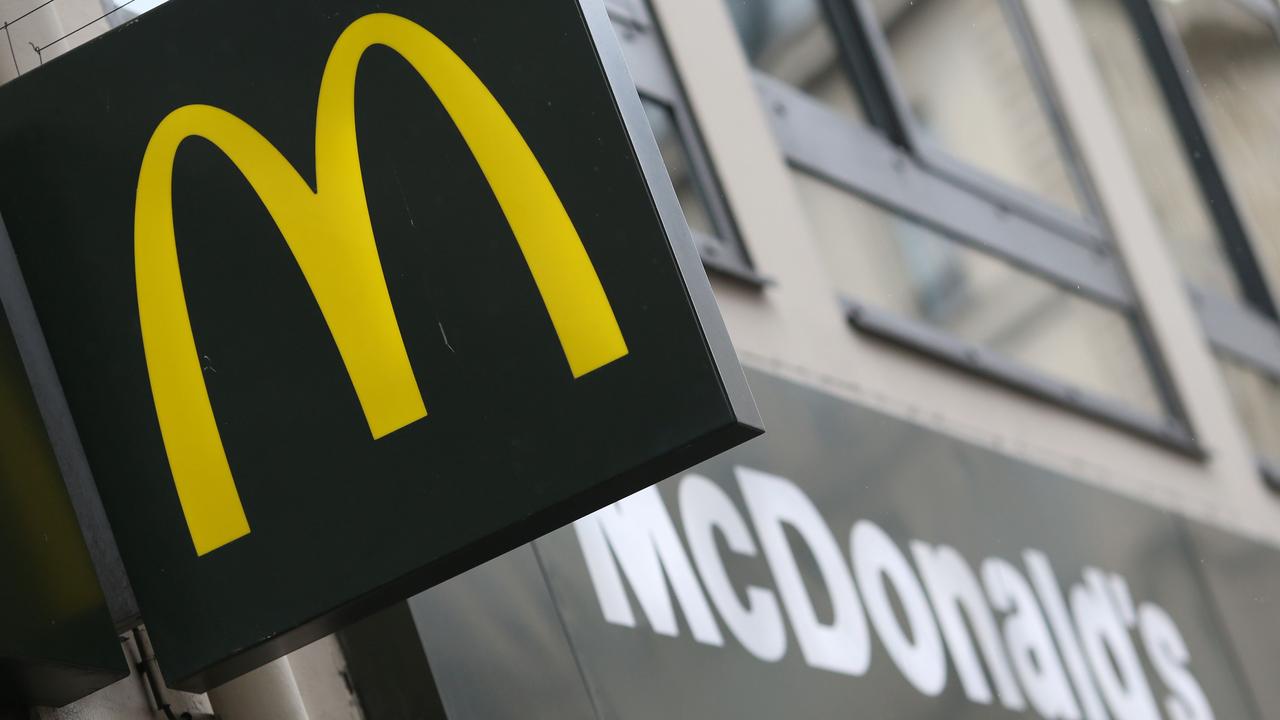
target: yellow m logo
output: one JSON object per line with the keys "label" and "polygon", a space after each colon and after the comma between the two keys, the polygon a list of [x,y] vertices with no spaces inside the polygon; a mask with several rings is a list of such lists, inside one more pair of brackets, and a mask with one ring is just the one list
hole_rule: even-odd
{"label": "yellow m logo", "polygon": [[375,440],[427,416],[402,340],[375,245],[359,161],[354,104],[357,68],[364,51],[378,44],[394,49],[416,69],[451,116],[492,188],[534,278],[575,379],[626,355],[628,350],[606,294],[579,237],[546,174],[506,112],[460,57],[424,28],[394,14],[370,14],[350,24],[330,53],[321,83],[316,126],[316,181],[314,190],[264,137],[238,118],[213,106],[189,105],[170,113],[155,130],[142,161],[135,212],[135,263],[141,331],[156,410],[173,478],[197,554],[204,555],[250,532],[217,427],[193,336],[178,260],[172,208],[172,180],[177,150],[187,138],[199,136],[213,143],[232,160],[265,205],[292,252],[331,331]]}

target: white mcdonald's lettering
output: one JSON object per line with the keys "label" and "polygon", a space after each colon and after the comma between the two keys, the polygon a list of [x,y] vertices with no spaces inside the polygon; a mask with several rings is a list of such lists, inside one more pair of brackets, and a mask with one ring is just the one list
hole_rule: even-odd
{"label": "white mcdonald's lettering", "polygon": [[[658,490],[652,487],[578,521],[574,526],[605,621],[629,627],[639,626],[625,587],[630,586],[650,627],[664,636],[678,636],[677,605],[697,643],[725,646],[713,613],[718,613],[736,641],[758,659],[772,663],[786,656],[788,619],[804,662],[815,669],[855,676],[866,674],[872,660],[868,627],[874,628],[890,658],[910,684],[926,697],[942,693],[949,679],[948,657],[969,701],[1037,714],[1047,720],[1160,720],[1160,707],[1176,720],[1214,720],[1214,711],[1190,667],[1191,657],[1184,638],[1167,611],[1151,602],[1135,605],[1124,577],[1091,567],[1064,594],[1043,552],[1025,551],[1026,572],[1002,558],[985,558],[978,574],[955,548],[908,541],[911,559],[875,522],[857,521],[848,535],[848,560],[816,506],[798,486],[785,478],[742,467],[734,469],[759,545],[742,514],[721,487],[697,474],[679,480],[680,513],[694,562],[690,562]],[[764,556],[777,590],[752,585],[741,592],[732,585],[714,537],[719,530],[731,552],[748,557]],[[832,621],[819,622],[782,526],[787,525],[807,545],[822,577]],[[1144,671],[1141,648],[1160,683],[1152,684]],[[901,604],[901,620],[887,594],[890,586]]]}

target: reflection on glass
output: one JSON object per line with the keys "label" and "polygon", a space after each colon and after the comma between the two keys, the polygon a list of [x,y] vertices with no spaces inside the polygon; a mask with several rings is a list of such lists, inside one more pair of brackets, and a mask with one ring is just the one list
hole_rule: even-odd
{"label": "reflection on glass", "polygon": [[1244,297],[1204,198],[1196,184],[1193,172],[1145,53],[1120,0],[1075,0],[1079,19],[1133,157],[1137,171],[1160,223],[1164,235],[1184,275],[1196,286],[1238,301]]}
{"label": "reflection on glass", "polygon": [[688,223],[691,229],[713,237],[717,234],[709,210],[705,190],[698,181],[693,172],[690,152],[678,130],[673,112],[667,106],[648,98],[642,98],[642,103]]}
{"label": "reflection on glass", "polygon": [[832,30],[819,0],[727,0],[739,37],[751,63],[763,72],[807,92],[841,114],[862,121],[863,114]]}
{"label": "reflection on glass", "polygon": [[1280,381],[1242,364],[1237,363],[1224,357],[1219,357],[1219,363],[1238,414],[1248,433],[1256,453],[1274,464],[1280,464]]}
{"label": "reflection on glass", "polygon": [[956,157],[1008,183],[1041,196],[1062,207],[1081,212],[1082,205],[1066,152],[1028,69],[1026,61],[998,0],[873,0],[888,41],[907,102],[928,136]]}
{"label": "reflection on glass", "polygon": [[1053,284],[883,210],[821,180],[798,171],[793,174],[836,286],[843,295],[910,319],[925,323],[957,338],[991,350],[1070,385],[1119,402],[1152,417],[1162,417],[1167,413],[1131,320],[1125,314],[1066,291]]}
{"label": "reflection on glass", "polygon": [[1280,292],[1280,43],[1273,28],[1236,0],[1184,0],[1179,3],[1164,3],[1188,54],[1218,152],[1254,241],[1254,249],[1274,292]]}

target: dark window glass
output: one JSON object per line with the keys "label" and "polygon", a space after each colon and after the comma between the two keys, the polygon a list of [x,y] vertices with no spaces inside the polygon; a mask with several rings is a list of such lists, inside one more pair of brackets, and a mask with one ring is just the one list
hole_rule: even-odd
{"label": "dark window glass", "polygon": [[642,103],[688,223],[691,230],[713,236],[717,233],[709,208],[706,190],[699,182],[693,169],[690,151],[678,129],[673,112],[665,105],[649,98],[642,98]]}
{"label": "dark window glass", "polygon": [[862,121],[864,116],[834,34],[819,0],[726,0],[749,61],[759,70],[804,91],[843,115]]}

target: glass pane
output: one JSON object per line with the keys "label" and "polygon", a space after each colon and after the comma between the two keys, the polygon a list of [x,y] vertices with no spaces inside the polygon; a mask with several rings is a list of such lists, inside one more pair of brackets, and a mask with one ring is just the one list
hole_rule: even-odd
{"label": "glass pane", "polygon": [[1061,141],[1051,122],[1044,100],[1037,90],[999,0],[873,0],[888,41],[906,99],[920,125],[935,142],[960,159],[1018,187],[1033,192],[1065,208],[1081,212],[1083,205]]}
{"label": "glass pane", "polygon": [[1242,364],[1220,357],[1219,363],[1237,411],[1251,439],[1255,452],[1273,463],[1280,463],[1280,381]]}
{"label": "glass pane", "polygon": [[842,294],[901,316],[927,324],[964,341],[984,347],[1073,386],[1122,403],[1151,417],[1163,417],[1166,411],[1131,320],[1126,315],[1078,295],[882,209],[819,179],[798,171],[793,174],[836,285]]}
{"label": "glass pane", "polygon": [[1196,183],[1194,173],[1144,51],[1120,0],[1075,0],[1079,18],[1140,177],[1167,241],[1184,275],[1195,285],[1239,301],[1245,300],[1238,280],[1227,257],[1225,246],[1209,213],[1207,204]]}
{"label": "glass pane", "polygon": [[852,81],[843,62],[835,36],[822,9],[820,0],[726,0],[749,61],[761,71],[805,91],[839,113],[860,121],[864,118]]}
{"label": "glass pane", "polygon": [[1280,46],[1273,27],[1233,0],[1184,0],[1178,3],[1162,3],[1168,10],[1190,58],[1216,146],[1254,240],[1254,249],[1275,293],[1280,293],[1280,142]]}
{"label": "glass pane", "polygon": [[680,134],[672,111],[666,106],[656,101],[642,97],[642,103],[688,223],[691,229],[712,236],[718,235],[709,211],[705,190],[694,175],[689,150]]}

